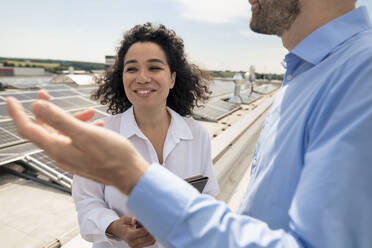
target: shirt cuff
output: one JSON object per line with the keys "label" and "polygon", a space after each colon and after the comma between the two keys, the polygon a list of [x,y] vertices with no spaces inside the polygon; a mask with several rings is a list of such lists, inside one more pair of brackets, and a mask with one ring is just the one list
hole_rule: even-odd
{"label": "shirt cuff", "polygon": [[193,187],[183,180],[157,164],[153,164],[145,173],[133,189],[128,199],[127,205],[130,210],[149,232],[155,236],[161,243],[166,240],[168,235],[177,223],[184,215],[188,207],[195,197],[200,196],[199,192]]}
{"label": "shirt cuff", "polygon": [[107,215],[100,220],[99,227],[101,233],[105,235],[106,235],[106,231],[109,225],[114,221],[119,219],[119,218],[117,214],[109,214]]}

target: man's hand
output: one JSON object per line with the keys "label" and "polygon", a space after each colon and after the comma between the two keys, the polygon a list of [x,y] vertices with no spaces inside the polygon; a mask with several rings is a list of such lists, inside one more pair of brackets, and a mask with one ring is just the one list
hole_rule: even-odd
{"label": "man's hand", "polygon": [[131,248],[140,248],[149,246],[154,244],[156,240],[154,238],[145,228],[136,229],[136,219],[132,216],[122,216],[121,218],[111,223],[107,228],[107,232],[126,242]]}
{"label": "man's hand", "polygon": [[97,125],[90,124],[83,122],[92,118],[94,114],[93,110],[78,114],[75,118],[67,113],[62,109],[47,101],[46,92],[40,92],[36,101],[31,105],[31,109],[35,116],[36,120],[35,122],[28,117],[19,101],[12,97],[6,99],[9,114],[13,120],[20,136],[29,140],[44,150],[51,158],[55,160],[60,168],[93,180],[109,185],[114,185],[124,193],[128,195],[144,173],[148,167],[147,163],[131,144],[128,140],[109,130],[102,128]]}

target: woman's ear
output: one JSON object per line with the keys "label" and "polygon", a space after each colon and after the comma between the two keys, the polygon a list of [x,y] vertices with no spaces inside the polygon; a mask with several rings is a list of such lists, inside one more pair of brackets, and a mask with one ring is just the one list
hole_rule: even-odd
{"label": "woman's ear", "polygon": [[176,78],[176,72],[173,72],[171,75],[171,82],[170,89],[172,89],[174,87]]}

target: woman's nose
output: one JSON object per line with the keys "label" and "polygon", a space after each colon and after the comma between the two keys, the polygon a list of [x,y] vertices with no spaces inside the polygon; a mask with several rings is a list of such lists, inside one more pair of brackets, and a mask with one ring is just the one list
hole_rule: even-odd
{"label": "woman's nose", "polygon": [[149,73],[145,70],[140,70],[137,75],[136,80],[137,83],[145,83],[150,82],[150,78]]}

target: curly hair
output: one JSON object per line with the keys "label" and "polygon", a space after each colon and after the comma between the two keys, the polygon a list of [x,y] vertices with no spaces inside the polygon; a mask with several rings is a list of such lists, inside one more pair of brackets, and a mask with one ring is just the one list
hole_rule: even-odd
{"label": "curly hair", "polygon": [[146,23],[142,25],[137,25],[125,33],[121,45],[118,49],[114,65],[106,71],[102,78],[97,80],[98,88],[92,95],[92,99],[99,100],[101,104],[108,105],[108,112],[112,114],[118,114],[123,112],[132,106],[125,93],[122,79],[124,64],[124,58],[130,48],[134,43],[141,42],[153,42],[161,47],[165,54],[171,73],[176,72],[176,78],[174,88],[170,90],[167,100],[167,106],[175,111],[182,116],[189,116],[195,106],[199,106],[199,102],[204,102],[209,98],[210,92],[208,88],[208,84],[210,80],[208,74],[200,69],[195,65],[187,61],[184,51],[184,41],[172,30],[168,29],[163,25],[154,26],[150,23]]}

